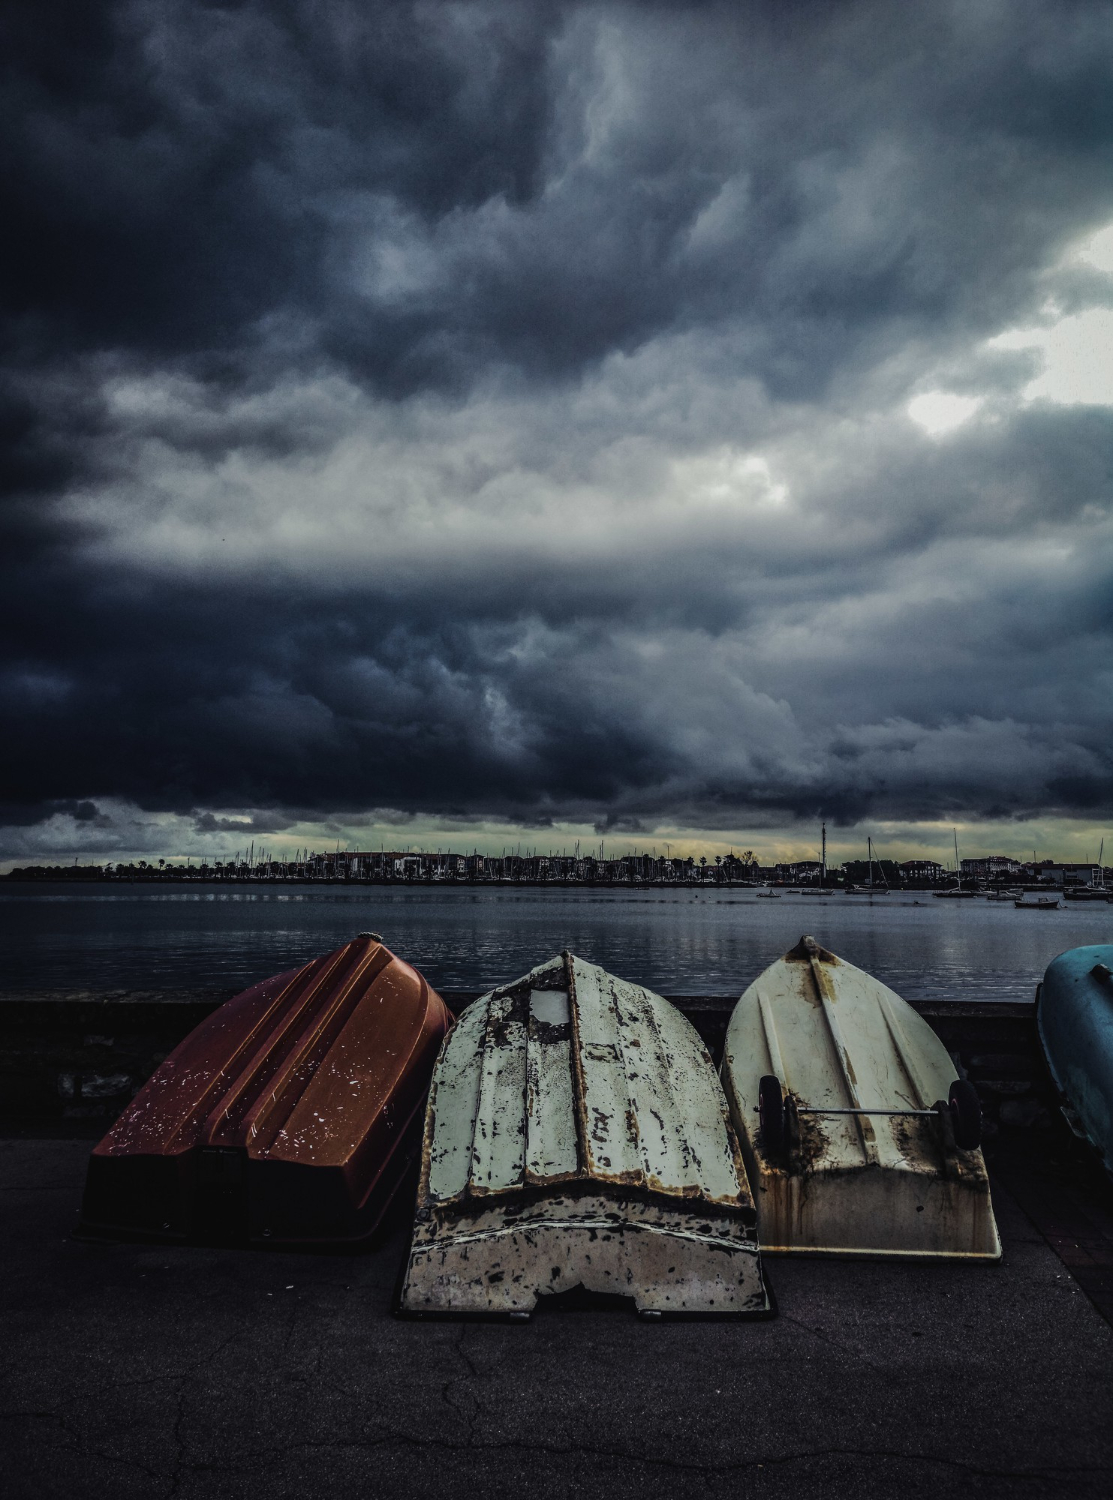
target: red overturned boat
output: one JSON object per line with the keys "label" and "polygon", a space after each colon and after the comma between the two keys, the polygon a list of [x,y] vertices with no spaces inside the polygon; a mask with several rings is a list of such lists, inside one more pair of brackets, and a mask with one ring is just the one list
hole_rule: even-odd
{"label": "red overturned boat", "polygon": [[425,1099],[439,1047],[453,1020],[445,1004],[419,973],[390,952],[375,934],[364,933],[335,952],[249,988],[214,1012],[167,1057],[91,1155],[81,1216],[81,1231],[94,1234],[267,1244],[341,1244],[362,1241],[372,1235],[419,1147]]}

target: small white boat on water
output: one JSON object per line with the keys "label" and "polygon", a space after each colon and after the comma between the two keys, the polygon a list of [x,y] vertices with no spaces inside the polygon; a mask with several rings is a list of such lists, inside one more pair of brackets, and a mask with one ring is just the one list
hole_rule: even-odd
{"label": "small white boat on water", "polygon": [[1014,899],[1014,907],[1018,909],[1037,910],[1054,910],[1059,908],[1060,902],[1058,897],[1042,895],[1026,896]]}
{"label": "small white boat on water", "polygon": [[998,1260],[1001,1252],[985,1165],[980,1148],[980,1107],[971,1084],[958,1079],[951,1057],[925,1020],[887,986],[805,937],[743,993],[728,1027],[721,1074],[758,1209],[758,1226],[763,1252]]}
{"label": "small white boat on water", "polygon": [[504,1315],[526,1319],[541,1297],[576,1289],[631,1297],[642,1315],[768,1315],[771,1307],[761,1273],[753,1202],[723,1092],[709,1055],[691,1023],[663,998],[565,953],[469,1005],[441,1049],[429,1096],[413,1239],[399,1297],[399,1312],[412,1315]]}

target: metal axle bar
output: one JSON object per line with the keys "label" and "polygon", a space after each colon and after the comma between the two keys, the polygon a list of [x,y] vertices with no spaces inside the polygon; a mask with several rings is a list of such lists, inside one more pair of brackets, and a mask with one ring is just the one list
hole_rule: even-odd
{"label": "metal axle bar", "polygon": [[797,1114],[854,1115],[889,1116],[935,1116],[938,1112],[933,1109],[901,1109],[825,1108],[798,1107]]}

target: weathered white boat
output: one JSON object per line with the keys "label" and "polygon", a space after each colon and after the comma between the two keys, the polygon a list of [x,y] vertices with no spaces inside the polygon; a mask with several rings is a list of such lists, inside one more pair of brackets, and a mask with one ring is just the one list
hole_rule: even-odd
{"label": "weathered white boat", "polygon": [[727,1029],[722,1077],[758,1209],[759,1235],[764,1252],[999,1259],[1001,1250],[980,1142],[980,1106],[971,1084],[958,1079],[949,1055],[930,1027],[906,1002],[880,982],[807,938],[765,971],[741,997]]}
{"label": "weathered white boat", "polygon": [[565,953],[470,1005],[443,1044],[430,1091],[413,1240],[398,1299],[402,1314],[503,1314],[527,1318],[539,1297],[576,1289],[629,1296],[643,1315],[762,1315],[771,1310],[759,1260],[755,1210],[723,1092],[709,1056],[692,1024],[663,998]]}

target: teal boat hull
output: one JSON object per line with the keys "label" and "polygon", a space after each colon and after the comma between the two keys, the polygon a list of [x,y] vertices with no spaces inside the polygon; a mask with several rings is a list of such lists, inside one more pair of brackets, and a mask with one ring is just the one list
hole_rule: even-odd
{"label": "teal boat hull", "polygon": [[1057,956],[1047,968],[1040,990],[1037,1017],[1040,1038],[1054,1082],[1065,1099],[1072,1125],[1084,1132],[1103,1159],[1107,1170],[1113,1170],[1113,943],[1074,948]]}

